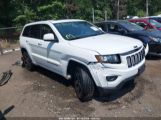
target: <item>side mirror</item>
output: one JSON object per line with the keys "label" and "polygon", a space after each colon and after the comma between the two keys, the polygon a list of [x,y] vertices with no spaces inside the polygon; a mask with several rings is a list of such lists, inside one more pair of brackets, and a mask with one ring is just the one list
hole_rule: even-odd
{"label": "side mirror", "polygon": [[44,34],[43,39],[45,41],[54,41],[55,39],[54,34],[50,33],[46,33],[48,34]]}

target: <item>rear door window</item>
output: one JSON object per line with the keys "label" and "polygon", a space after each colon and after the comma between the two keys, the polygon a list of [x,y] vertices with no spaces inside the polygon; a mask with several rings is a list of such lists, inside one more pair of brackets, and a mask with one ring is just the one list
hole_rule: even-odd
{"label": "rear door window", "polygon": [[106,23],[100,23],[95,25],[97,25],[97,26],[103,30],[103,31],[108,32],[107,29]]}
{"label": "rear door window", "polygon": [[121,30],[120,26],[119,26],[116,24],[108,24],[108,30],[109,32],[113,32],[117,33],[118,32],[119,34],[120,28]]}
{"label": "rear door window", "polygon": [[136,22],[136,24],[144,28],[148,26],[149,25],[143,22]]}
{"label": "rear door window", "polygon": [[30,37],[34,38],[39,39],[41,38],[40,29],[40,25],[33,25],[32,24],[31,29]]}

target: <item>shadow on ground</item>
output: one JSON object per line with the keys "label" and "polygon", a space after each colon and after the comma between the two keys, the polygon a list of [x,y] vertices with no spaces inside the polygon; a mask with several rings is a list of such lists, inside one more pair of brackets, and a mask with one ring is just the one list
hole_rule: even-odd
{"label": "shadow on ground", "polygon": [[6,109],[5,109],[3,113],[0,111],[0,120],[6,120],[5,115],[6,115],[14,109],[14,105],[11,106]]}
{"label": "shadow on ground", "polygon": [[51,79],[52,80],[53,80],[66,86],[67,86],[67,87],[72,85],[72,82],[69,80],[67,80],[63,77],[55,73],[41,67],[37,66],[35,67],[35,71],[36,71],[41,74]]}
{"label": "shadow on ground", "polygon": [[[120,98],[130,92],[135,88],[135,84],[137,84],[131,81],[129,82],[128,82],[123,86],[124,87],[120,89],[115,91],[108,95],[104,96],[99,96],[98,93],[95,95],[94,99],[101,102],[111,102],[116,100]],[[73,86],[72,81],[68,80],[67,80],[59,75],[43,68],[42,67],[38,67],[38,65],[35,69],[36,72],[40,73],[40,74],[45,76],[61,84],[62,84],[67,87]]]}
{"label": "shadow on ground", "polygon": [[110,91],[112,92],[107,95],[103,96],[99,96],[95,97],[96,100],[102,102],[111,102],[115,101],[120,98],[134,90],[134,89],[136,85],[137,84],[133,81],[130,81],[128,82],[121,88],[117,90],[113,91]]}
{"label": "shadow on ground", "polygon": [[146,60],[161,60],[161,56],[157,55],[159,56],[153,55],[147,55],[146,58]]}

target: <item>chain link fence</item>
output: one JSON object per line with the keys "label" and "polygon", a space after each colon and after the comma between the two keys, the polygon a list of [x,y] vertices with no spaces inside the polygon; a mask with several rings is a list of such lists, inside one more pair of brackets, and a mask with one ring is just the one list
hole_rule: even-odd
{"label": "chain link fence", "polygon": [[22,28],[24,27],[10,27],[6,28],[0,28],[0,54],[3,54],[4,51],[10,49],[14,49],[19,48],[19,44],[18,40],[19,42],[19,38]]}

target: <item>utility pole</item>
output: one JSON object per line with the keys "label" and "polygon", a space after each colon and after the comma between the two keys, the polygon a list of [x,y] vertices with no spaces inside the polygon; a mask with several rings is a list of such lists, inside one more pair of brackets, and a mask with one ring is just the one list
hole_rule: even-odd
{"label": "utility pole", "polygon": [[149,16],[149,2],[150,1],[146,0],[146,16]]}
{"label": "utility pole", "polygon": [[94,8],[92,8],[92,12],[93,18],[93,24],[95,21],[95,17],[94,12]]}
{"label": "utility pole", "polygon": [[0,42],[0,50],[1,56],[3,54],[3,50],[1,42],[1,39]]}
{"label": "utility pole", "polygon": [[117,0],[117,20],[119,20],[120,8],[120,0]]}
{"label": "utility pole", "polygon": [[105,21],[107,21],[107,10],[105,10]]}

